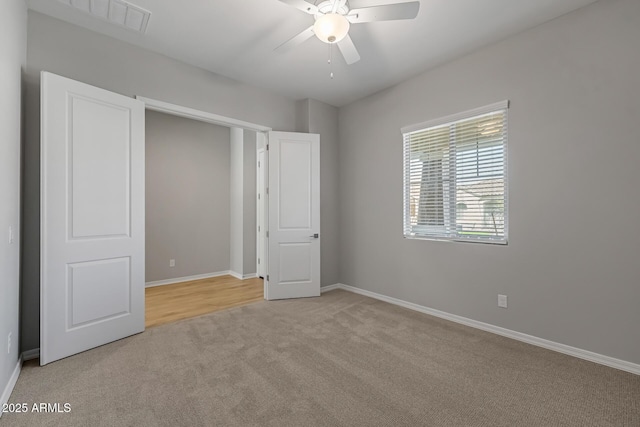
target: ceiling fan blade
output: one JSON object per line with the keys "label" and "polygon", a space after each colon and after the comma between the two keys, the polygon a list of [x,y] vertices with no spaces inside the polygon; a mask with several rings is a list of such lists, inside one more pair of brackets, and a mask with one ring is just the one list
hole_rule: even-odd
{"label": "ceiling fan blade", "polygon": [[332,8],[331,13],[336,13],[339,9],[345,5],[347,0],[334,0]]}
{"label": "ceiling fan blade", "polygon": [[420,6],[420,2],[418,1],[411,2],[392,4],[355,9],[349,11],[347,18],[351,23],[361,23],[379,21],[413,19],[417,16]]}
{"label": "ceiling fan blade", "polygon": [[279,0],[288,5],[298,9],[306,13],[314,15],[318,13],[318,7],[313,4],[307,2],[303,0]]}
{"label": "ceiling fan blade", "polygon": [[310,38],[314,35],[313,26],[311,26],[300,33],[293,37],[276,48],[275,51],[279,51],[283,52],[295,47],[301,44]]}
{"label": "ceiling fan blade", "polygon": [[337,44],[347,64],[350,65],[360,60],[360,56],[352,40],[348,34]]}

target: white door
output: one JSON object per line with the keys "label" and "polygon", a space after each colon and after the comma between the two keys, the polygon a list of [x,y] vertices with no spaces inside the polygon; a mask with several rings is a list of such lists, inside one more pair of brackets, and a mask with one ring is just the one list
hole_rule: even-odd
{"label": "white door", "polygon": [[282,132],[269,132],[268,153],[268,243],[268,270],[264,297],[268,300],[320,296],[320,212],[319,135]]}
{"label": "white door", "polygon": [[41,78],[41,334],[40,360],[41,365],[144,331],[144,104],[139,101],[49,73],[43,72]]}

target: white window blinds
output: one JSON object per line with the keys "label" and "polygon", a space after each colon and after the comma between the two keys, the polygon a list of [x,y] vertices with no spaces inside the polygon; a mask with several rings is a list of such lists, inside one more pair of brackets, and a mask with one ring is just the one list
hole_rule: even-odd
{"label": "white window blinds", "polygon": [[507,115],[508,101],[499,103],[436,120],[402,128],[404,147],[404,236],[412,238],[422,238],[506,244],[508,219],[507,210]]}

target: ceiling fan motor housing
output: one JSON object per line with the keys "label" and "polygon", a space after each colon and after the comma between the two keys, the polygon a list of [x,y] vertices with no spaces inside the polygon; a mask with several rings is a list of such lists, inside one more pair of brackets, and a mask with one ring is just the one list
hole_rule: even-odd
{"label": "ceiling fan motor housing", "polygon": [[[319,13],[315,15],[316,19],[321,16],[328,13],[332,12],[334,0],[326,0],[317,5]],[[347,15],[349,11],[349,7],[346,1],[342,6],[338,7],[335,13],[342,15]]]}

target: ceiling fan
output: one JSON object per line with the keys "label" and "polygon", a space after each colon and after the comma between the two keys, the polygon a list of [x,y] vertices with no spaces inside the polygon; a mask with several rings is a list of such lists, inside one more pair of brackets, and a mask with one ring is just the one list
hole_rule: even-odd
{"label": "ceiling fan", "polygon": [[348,33],[351,24],[357,24],[377,21],[413,19],[417,16],[420,5],[420,1],[414,1],[402,3],[387,4],[350,10],[347,0],[326,0],[316,5],[303,0],[279,0],[282,2],[314,16],[315,20],[314,24],[275,49],[277,51],[284,51],[299,45],[315,35],[323,42],[337,45],[345,60],[348,65],[352,64],[360,60],[360,56],[353,42]]}

